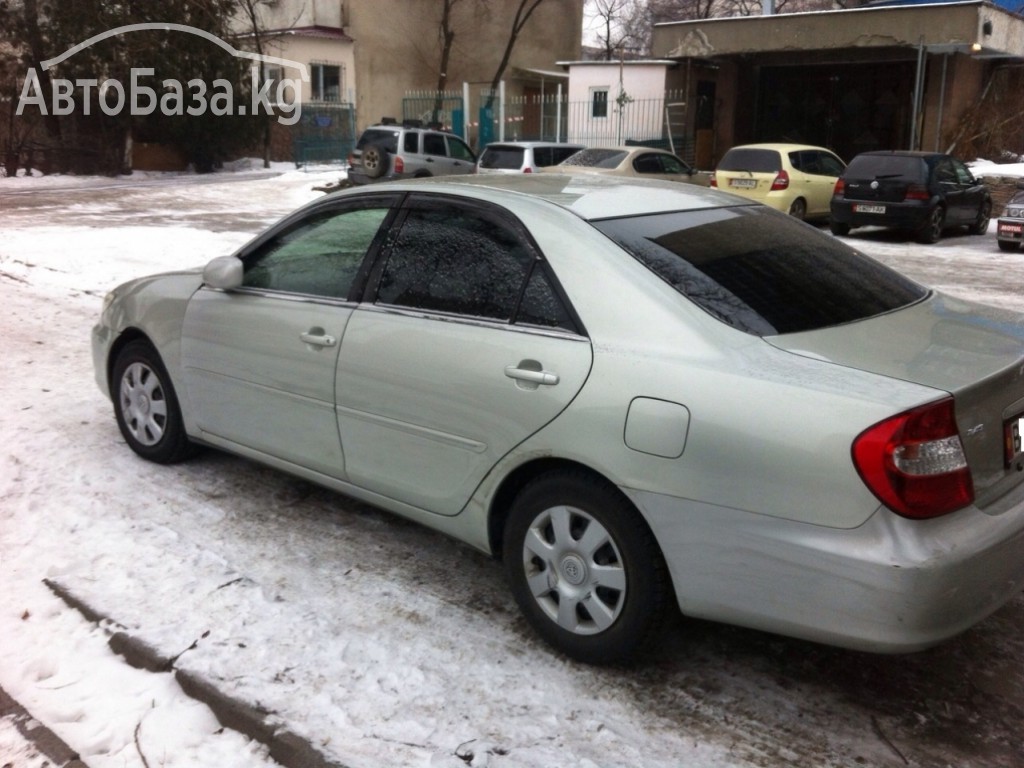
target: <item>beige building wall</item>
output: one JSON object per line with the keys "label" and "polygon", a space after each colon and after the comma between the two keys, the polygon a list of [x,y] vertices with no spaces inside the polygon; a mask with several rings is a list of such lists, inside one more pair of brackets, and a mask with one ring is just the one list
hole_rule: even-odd
{"label": "beige building wall", "polygon": [[[408,91],[434,90],[438,84],[442,46],[440,36],[441,0],[347,0],[345,32],[354,40],[357,119],[361,128],[386,116],[402,118],[402,99]],[[504,53],[519,0],[484,3],[467,0],[456,5],[452,25],[455,37],[447,73],[447,89],[461,91],[464,82],[470,82],[475,106],[479,92],[489,86]],[[544,0],[528,21],[516,43],[505,77],[510,94],[523,93],[522,69],[560,71],[555,62],[580,58],[583,0]]]}

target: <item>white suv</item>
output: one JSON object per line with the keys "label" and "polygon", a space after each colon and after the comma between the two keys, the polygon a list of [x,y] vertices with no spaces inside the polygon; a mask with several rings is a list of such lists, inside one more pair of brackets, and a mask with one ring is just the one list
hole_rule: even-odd
{"label": "white suv", "polygon": [[358,185],[385,180],[474,173],[476,169],[476,156],[463,140],[453,134],[424,128],[411,124],[381,124],[366,128],[348,159],[350,168],[348,177],[351,182]]}
{"label": "white suv", "polygon": [[483,150],[477,163],[477,172],[482,174],[491,173],[532,173],[543,167],[549,167],[560,163],[585,147],[579,144],[533,141],[516,141],[514,142],[496,142],[488,144]]}

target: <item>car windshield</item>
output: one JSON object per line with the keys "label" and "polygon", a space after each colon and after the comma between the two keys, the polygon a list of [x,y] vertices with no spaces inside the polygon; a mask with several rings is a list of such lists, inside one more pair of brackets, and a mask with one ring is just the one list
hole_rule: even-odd
{"label": "car windshield", "polygon": [[501,146],[487,146],[480,158],[480,167],[487,169],[495,169],[516,170],[522,167],[524,152],[523,147]]}
{"label": "car windshield", "polygon": [[627,155],[626,151],[610,149],[593,148],[579,151],[564,161],[561,165],[593,167],[612,169],[617,167]]}
{"label": "car windshield", "polygon": [[806,225],[762,206],[744,206],[598,220],[591,223],[687,298],[723,322],[753,335],[766,336],[820,329],[864,319],[912,304],[926,296],[928,290],[837,240],[808,230]]}
{"label": "car windshield", "polygon": [[776,173],[782,169],[780,153],[773,150],[744,148],[735,148],[727,152],[718,165],[718,171],[738,171],[764,173]]}
{"label": "car windshield", "polygon": [[919,181],[927,178],[927,167],[925,162],[921,157],[894,155],[876,155],[862,154],[852,160],[844,175],[848,178],[881,179],[888,179],[912,181]]}
{"label": "car windshield", "polygon": [[360,150],[371,144],[377,145],[383,148],[390,153],[397,153],[398,149],[397,143],[400,132],[396,130],[380,129],[368,129],[362,135],[359,140],[356,148]]}

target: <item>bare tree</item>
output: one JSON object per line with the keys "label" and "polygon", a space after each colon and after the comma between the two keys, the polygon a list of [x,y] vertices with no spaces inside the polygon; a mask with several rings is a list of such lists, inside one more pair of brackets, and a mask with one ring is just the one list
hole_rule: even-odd
{"label": "bare tree", "polygon": [[491,109],[496,98],[496,93],[505,72],[511,59],[512,53],[520,35],[535,11],[546,0],[519,0],[513,20],[509,30],[509,34],[504,51],[491,83],[490,92],[485,109]]}
{"label": "bare tree", "polygon": [[643,0],[591,0],[588,14],[595,29],[597,40],[603,52],[604,60],[610,61],[620,57],[625,53],[643,55],[649,50],[650,28],[650,20],[647,1]]}

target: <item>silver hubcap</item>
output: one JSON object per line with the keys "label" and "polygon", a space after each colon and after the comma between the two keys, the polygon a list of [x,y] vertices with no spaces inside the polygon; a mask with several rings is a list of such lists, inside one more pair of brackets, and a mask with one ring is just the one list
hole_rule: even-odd
{"label": "silver hubcap", "polygon": [[557,506],[540,513],[531,524],[523,545],[524,569],[531,593],[542,610],[562,628],[575,634],[590,635],[599,633],[609,628],[619,616],[624,606],[626,593],[626,575],[618,548],[606,529],[591,516],[576,507]]}
{"label": "silver hubcap", "polygon": [[148,447],[156,445],[163,436],[167,421],[167,406],[160,380],[152,369],[144,364],[136,362],[130,365],[122,376],[120,390],[120,403],[126,427],[135,440]]}

